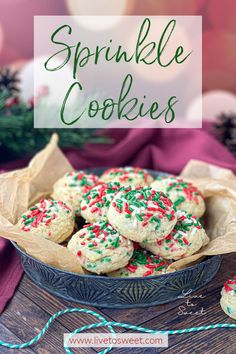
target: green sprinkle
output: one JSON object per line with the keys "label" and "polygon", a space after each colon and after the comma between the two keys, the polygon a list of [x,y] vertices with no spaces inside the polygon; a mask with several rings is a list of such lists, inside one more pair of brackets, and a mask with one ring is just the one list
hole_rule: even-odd
{"label": "green sprinkle", "polygon": [[175,207],[182,203],[185,199],[183,196],[180,196],[174,203],[174,205]]}
{"label": "green sprinkle", "polygon": [[111,245],[115,248],[119,247],[119,237],[117,237],[112,243],[111,241]]}
{"label": "green sprinkle", "polygon": [[136,217],[139,221],[143,221],[143,218],[138,214],[135,215]]}
{"label": "green sprinkle", "polygon": [[101,250],[96,250],[92,251],[95,252],[99,254],[103,253],[102,252]]}
{"label": "green sprinkle", "polygon": [[27,220],[23,223],[26,225],[28,225],[32,223],[35,219],[36,218],[31,218]]}

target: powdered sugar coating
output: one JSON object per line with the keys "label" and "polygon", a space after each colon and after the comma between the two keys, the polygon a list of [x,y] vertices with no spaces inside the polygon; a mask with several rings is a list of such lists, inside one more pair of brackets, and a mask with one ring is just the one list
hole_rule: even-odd
{"label": "powdered sugar coating", "polygon": [[110,223],[126,237],[134,241],[141,242],[145,241],[153,242],[157,239],[162,239],[170,233],[174,226],[177,219],[173,208],[173,204],[164,193],[156,191],[148,187],[143,188],[129,189],[117,193],[108,211],[108,219]]}
{"label": "powdered sugar coating", "polygon": [[123,267],[120,269],[111,273],[106,274],[112,277],[144,277],[158,275],[167,273],[167,269],[171,262],[167,261],[160,257],[152,254],[146,250],[138,246],[138,244],[134,244],[134,253],[127,266]]}
{"label": "powdered sugar coating", "polygon": [[98,185],[94,187],[84,195],[81,204],[81,215],[87,222],[92,223],[103,220],[107,221],[107,216],[108,210],[112,201],[114,197],[121,187],[117,181],[113,183],[105,183]]}
{"label": "powdered sugar coating", "polygon": [[80,210],[82,198],[83,194],[88,192],[91,188],[100,183],[99,177],[93,174],[87,174],[83,171],[77,171],[73,172],[67,173],[54,184],[53,189],[52,197],[55,199],[59,199],[64,201],[68,203],[72,206],[74,210],[76,215],[80,215]]}
{"label": "powdered sugar coating", "polygon": [[115,168],[111,168],[105,171],[101,177],[102,182],[118,182],[122,185],[126,186],[128,185],[134,187],[141,187],[148,186],[152,183],[153,179],[151,175],[144,169],[142,169],[138,167],[119,167]]}
{"label": "powdered sugar coating", "polygon": [[61,201],[50,200],[48,199],[43,199],[38,203],[33,206],[21,216],[17,224],[17,225],[22,231],[26,232],[46,238],[54,242],[59,243],[63,242],[66,239],[72,234],[74,227],[74,213],[72,208],[67,204]]}
{"label": "powdered sugar coating", "polygon": [[181,258],[189,256],[195,253],[203,246],[207,244],[209,240],[202,226],[197,218],[183,211],[179,210],[176,212],[177,218],[177,222],[170,234],[162,240],[157,240],[153,243],[145,242],[140,245],[145,248],[154,254],[162,257],[166,259],[172,259],[177,260]]}
{"label": "powdered sugar coating", "polygon": [[103,221],[92,224],[85,225],[85,227],[77,232],[70,240],[67,247],[72,253],[78,256],[78,259],[82,266],[91,272],[98,273],[96,274],[107,273],[116,270],[128,264],[129,259],[132,257],[133,251],[133,243],[124,237],[108,223]]}
{"label": "powdered sugar coating", "polygon": [[174,204],[177,209],[183,210],[193,215],[200,217],[205,213],[205,207],[204,198],[200,191],[192,184],[179,177],[173,176],[159,176],[151,185],[151,187],[157,190],[162,191],[167,194]]}
{"label": "powdered sugar coating", "polygon": [[236,276],[233,277],[233,278],[226,281],[222,289],[221,293],[221,297],[220,304],[224,312],[229,316],[234,319],[236,319]]}

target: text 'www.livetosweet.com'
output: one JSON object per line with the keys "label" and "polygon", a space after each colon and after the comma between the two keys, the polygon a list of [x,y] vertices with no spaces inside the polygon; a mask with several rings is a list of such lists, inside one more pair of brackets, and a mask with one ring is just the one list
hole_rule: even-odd
{"label": "text 'www.livetosweet.com'", "polygon": [[110,333],[88,333],[76,334],[68,333],[64,335],[64,346],[67,347],[77,348],[80,347],[91,347],[95,348],[110,347],[168,347],[168,334],[141,334],[137,333],[133,334],[129,333],[118,333],[114,334]]}

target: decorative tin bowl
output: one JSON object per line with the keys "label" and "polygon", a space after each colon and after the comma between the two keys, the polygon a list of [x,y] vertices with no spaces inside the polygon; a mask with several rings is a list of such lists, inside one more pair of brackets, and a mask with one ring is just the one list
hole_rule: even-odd
{"label": "decorative tin bowl", "polygon": [[[14,243],[13,243],[20,257],[23,268],[30,279],[42,288],[55,295],[72,301],[97,307],[116,308],[129,308],[153,306],[174,301],[182,292],[190,289],[194,291],[204,286],[213,279],[220,267],[221,261],[221,256],[214,256],[205,258],[202,262],[182,270],[167,274],[156,276],[129,278],[114,278],[105,276],[91,275],[82,275],[71,272],[63,271],[39,261],[30,256],[23,251]],[[100,175],[105,168],[89,169],[90,172]],[[164,173],[149,170],[149,173],[154,177]]]}

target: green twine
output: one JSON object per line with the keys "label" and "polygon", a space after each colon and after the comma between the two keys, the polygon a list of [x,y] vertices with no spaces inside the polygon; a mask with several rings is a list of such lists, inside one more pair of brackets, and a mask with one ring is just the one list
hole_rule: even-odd
{"label": "green twine", "polygon": [[[221,328],[236,328],[236,324],[228,324],[228,323],[208,325],[206,326],[193,327],[184,329],[170,330],[152,330],[144,327],[123,323],[122,322],[108,321],[102,316],[94,311],[81,308],[67,308],[52,315],[44,327],[39,334],[29,341],[25,343],[19,344],[13,344],[0,341],[0,345],[12,349],[22,349],[30,346],[35,344],[43,337],[54,320],[58,317],[67,313],[79,312],[89,314],[100,320],[102,322],[94,323],[87,325],[83,326],[75,330],[71,335],[83,332],[83,331],[101,327],[108,327],[111,333],[115,336],[115,332],[113,326],[131,330],[139,331],[144,333],[159,334],[166,334],[170,335],[188,333],[214,329]],[[106,354],[112,349],[112,345],[104,350],[97,354]],[[64,348],[66,353],[73,354],[65,344]]]}

